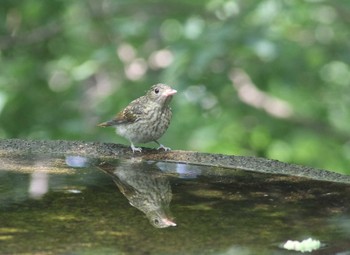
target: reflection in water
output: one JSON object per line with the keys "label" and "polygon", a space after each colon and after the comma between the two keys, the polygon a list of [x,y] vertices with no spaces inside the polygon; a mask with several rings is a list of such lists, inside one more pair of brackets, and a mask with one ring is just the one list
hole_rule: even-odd
{"label": "reflection in water", "polygon": [[[0,254],[241,254],[263,254],[285,255],[293,253],[282,248],[288,239],[300,241],[309,237],[319,240],[324,246],[311,254],[350,254],[350,188],[348,184],[317,181],[293,176],[265,174],[256,172],[209,166],[164,162],[151,163],[132,160],[120,162],[114,158],[108,163],[101,163],[103,159],[77,156],[57,157],[53,155],[27,155],[0,156]],[[151,227],[145,228],[130,210],[137,210],[109,202],[124,200],[109,181],[104,173],[110,174],[131,204],[146,214],[157,227],[175,226],[168,211],[171,198],[170,186],[166,177],[171,175],[171,180],[175,185],[171,187],[176,195],[177,210],[175,215],[181,219],[181,225],[171,231],[160,231]],[[105,171],[97,170],[95,166],[99,166]]]}
{"label": "reflection in water", "polygon": [[75,167],[88,167],[92,162],[89,161],[93,161],[85,157],[81,156],[66,156],[65,161],[68,166]]}
{"label": "reflection in water", "polygon": [[49,187],[48,180],[49,180],[49,176],[47,172],[34,171],[31,175],[29,189],[29,196],[34,199],[39,199],[43,197],[48,191]]}
{"label": "reflection in water", "polygon": [[153,163],[146,162],[136,159],[123,160],[120,164],[115,166],[110,163],[104,162],[99,164],[99,168],[111,176],[121,192],[129,201],[130,204],[144,213],[154,227],[161,228],[165,228],[171,226],[176,226],[171,217],[170,214],[169,206],[172,196],[171,188],[167,177],[158,167],[155,162]]}

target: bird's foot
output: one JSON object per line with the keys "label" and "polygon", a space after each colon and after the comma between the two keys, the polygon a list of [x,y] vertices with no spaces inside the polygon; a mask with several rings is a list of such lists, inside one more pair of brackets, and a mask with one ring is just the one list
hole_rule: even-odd
{"label": "bird's foot", "polygon": [[142,148],[138,147],[135,147],[134,144],[131,144],[131,148],[134,154],[136,152],[134,151],[141,152],[142,152]]}
{"label": "bird's foot", "polygon": [[172,149],[168,147],[163,146],[165,145],[159,144],[159,148],[158,146],[157,150],[162,149],[164,149],[165,151],[169,151]]}

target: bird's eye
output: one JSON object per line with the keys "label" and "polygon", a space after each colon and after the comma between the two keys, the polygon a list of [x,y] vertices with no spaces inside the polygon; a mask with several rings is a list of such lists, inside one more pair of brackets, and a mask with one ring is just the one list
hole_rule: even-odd
{"label": "bird's eye", "polygon": [[157,88],[153,91],[157,94],[159,93],[159,89]]}
{"label": "bird's eye", "polygon": [[154,219],[154,223],[157,225],[160,223],[158,219]]}

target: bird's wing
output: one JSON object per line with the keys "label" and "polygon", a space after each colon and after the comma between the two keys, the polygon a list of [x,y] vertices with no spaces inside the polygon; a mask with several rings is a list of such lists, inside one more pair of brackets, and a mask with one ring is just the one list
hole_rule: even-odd
{"label": "bird's wing", "polygon": [[143,114],[144,113],[143,108],[138,102],[133,101],[122,111],[120,113],[119,112],[115,118],[116,124],[133,123],[139,120],[140,118]]}
{"label": "bird's wing", "polygon": [[127,183],[122,181],[118,178],[113,178],[113,180],[123,195],[127,197],[128,199],[128,200],[134,196],[137,192],[134,187],[133,187]]}
{"label": "bird's wing", "polygon": [[99,126],[104,126],[102,127],[109,126],[114,126],[120,124],[124,124],[133,123],[139,120],[144,113],[144,109],[142,101],[143,101],[143,97],[140,98],[133,101],[123,110],[116,115],[113,119],[103,123],[99,124]]}

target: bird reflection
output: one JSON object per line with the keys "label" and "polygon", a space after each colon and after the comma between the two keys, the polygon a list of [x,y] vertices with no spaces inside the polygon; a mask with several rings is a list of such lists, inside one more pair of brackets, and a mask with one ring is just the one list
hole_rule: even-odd
{"label": "bird reflection", "polygon": [[144,213],[154,227],[159,228],[164,228],[172,226],[177,226],[170,215],[169,205],[172,197],[171,188],[167,176],[159,169],[155,163],[145,162],[139,159],[130,159],[128,160],[124,160],[115,166],[111,163],[105,162],[99,164],[99,168],[111,176],[121,192],[129,201],[130,204]]}

